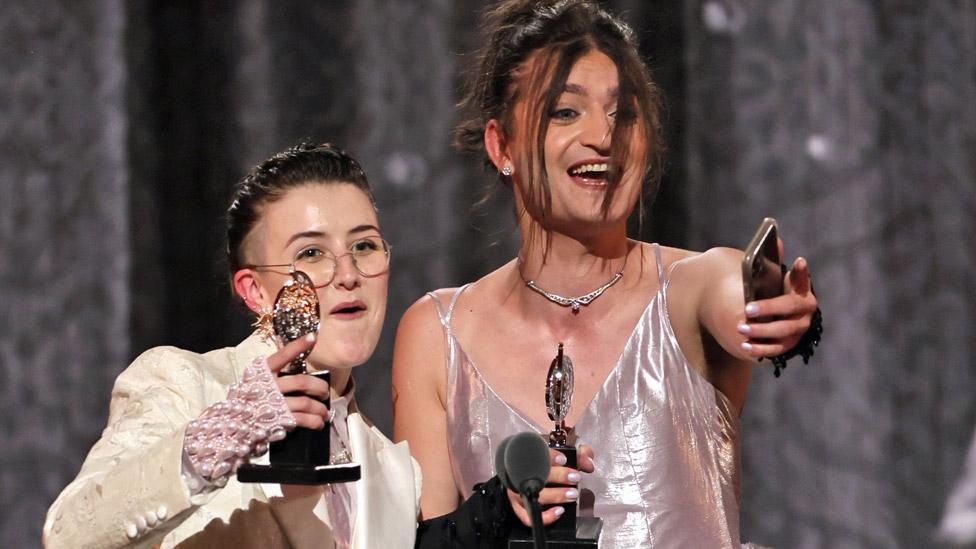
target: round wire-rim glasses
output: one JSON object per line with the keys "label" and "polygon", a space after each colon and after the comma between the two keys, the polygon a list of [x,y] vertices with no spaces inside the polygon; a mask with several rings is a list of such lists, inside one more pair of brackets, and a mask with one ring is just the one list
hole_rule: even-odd
{"label": "round wire-rim glasses", "polygon": [[[327,249],[323,251],[320,247],[310,246],[302,249],[299,253],[300,257],[290,263],[258,265],[254,264],[242,265],[241,268],[260,269],[289,268],[289,274],[299,271],[305,273],[311,281],[314,287],[322,287],[331,283],[334,279],[338,269],[338,262],[344,257],[349,256],[354,267],[360,275],[369,278],[381,275],[388,271],[392,246],[381,237],[372,236],[357,240],[350,245],[347,252],[337,256]],[[318,251],[317,255],[302,256],[305,252]]]}

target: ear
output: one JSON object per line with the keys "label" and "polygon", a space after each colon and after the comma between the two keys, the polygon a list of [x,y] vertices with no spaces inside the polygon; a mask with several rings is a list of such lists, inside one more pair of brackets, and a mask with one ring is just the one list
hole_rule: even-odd
{"label": "ear", "polygon": [[234,290],[250,310],[256,313],[260,313],[261,309],[271,306],[272,301],[257,276],[256,271],[245,268],[237,271],[233,276],[233,282]]}
{"label": "ear", "polygon": [[490,119],[485,126],[484,139],[485,149],[490,159],[496,168],[500,172],[506,164],[513,165],[512,159],[508,153],[508,148],[499,122],[495,119]]}

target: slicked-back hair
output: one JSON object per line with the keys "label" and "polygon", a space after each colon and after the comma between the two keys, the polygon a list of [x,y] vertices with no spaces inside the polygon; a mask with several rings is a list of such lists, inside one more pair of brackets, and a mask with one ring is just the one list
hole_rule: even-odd
{"label": "slicked-back hair", "polygon": [[251,169],[249,173],[235,185],[231,202],[226,214],[227,236],[227,259],[231,278],[246,262],[243,256],[245,240],[262,215],[264,206],[283,198],[290,189],[310,184],[351,184],[360,189],[366,194],[375,210],[375,201],[366,176],[358,161],[340,149],[328,143],[318,145],[302,143],[275,154]]}

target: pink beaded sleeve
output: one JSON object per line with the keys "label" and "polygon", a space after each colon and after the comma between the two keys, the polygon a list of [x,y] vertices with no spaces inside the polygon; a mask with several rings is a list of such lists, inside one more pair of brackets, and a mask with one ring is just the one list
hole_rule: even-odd
{"label": "pink beaded sleeve", "polygon": [[207,408],[198,418],[187,425],[184,440],[184,456],[195,474],[210,483],[222,486],[233,472],[251,457],[258,456],[267,451],[269,443],[284,439],[287,432],[295,427],[296,422],[285,401],[268,366],[265,358],[258,358],[245,369],[241,382],[231,385],[226,400],[217,402]]}

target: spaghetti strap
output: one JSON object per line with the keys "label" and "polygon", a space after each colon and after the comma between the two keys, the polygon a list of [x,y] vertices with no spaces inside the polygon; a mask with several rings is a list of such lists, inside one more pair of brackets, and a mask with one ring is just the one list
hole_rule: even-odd
{"label": "spaghetti strap", "polygon": [[653,244],[654,250],[656,263],[659,282],[659,287],[663,288],[665,281],[664,269],[662,261],[660,246],[657,242]]}
{"label": "spaghetti strap", "polygon": [[446,330],[450,333],[450,325],[454,308],[461,294],[471,283],[458,287],[451,299],[445,312],[444,306],[438,296],[433,292],[427,292],[426,295],[430,296],[434,304],[440,321]]}
{"label": "spaghetti strap", "polygon": [[460,295],[472,284],[468,283],[458,288],[451,300],[449,307],[447,311],[446,320],[449,326],[453,315],[453,311]]}
{"label": "spaghetti strap", "polygon": [[427,292],[426,295],[430,297],[434,305],[439,318],[439,320],[444,327],[447,328],[449,323],[449,318],[447,317],[442,304],[440,300],[434,292]]}

